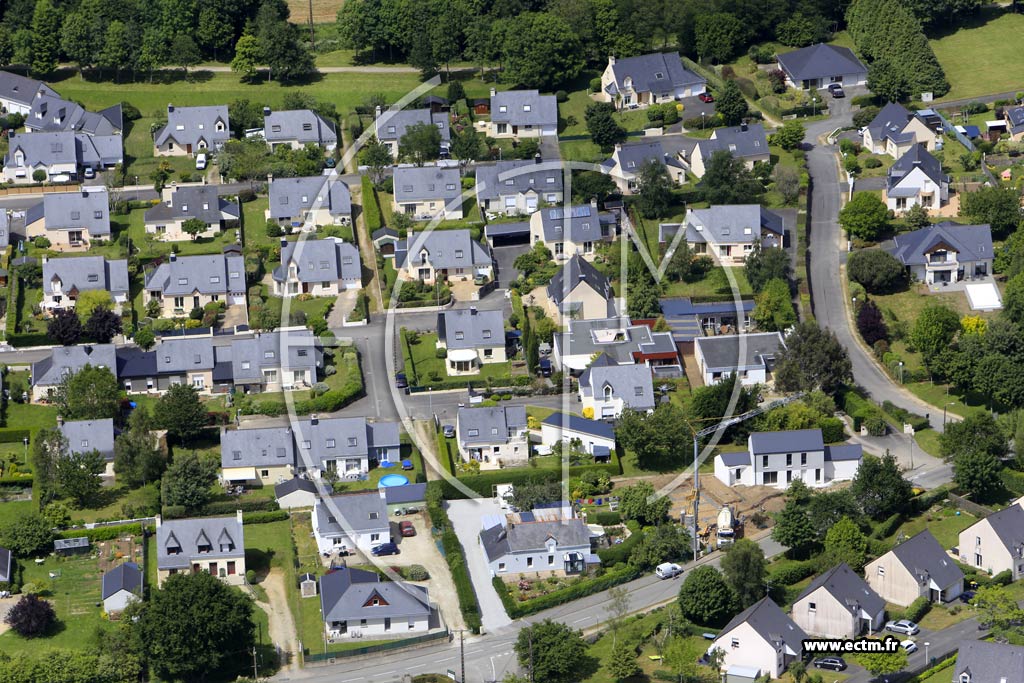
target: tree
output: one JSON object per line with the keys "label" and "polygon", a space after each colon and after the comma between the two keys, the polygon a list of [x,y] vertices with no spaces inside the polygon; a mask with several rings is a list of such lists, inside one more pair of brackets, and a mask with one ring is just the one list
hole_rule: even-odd
{"label": "tree", "polygon": [[96,420],[116,417],[119,411],[118,398],[120,387],[112,371],[105,367],[87,364],[78,371],[64,376],[56,391],[56,401],[64,418],[70,420]]}
{"label": "tree", "polygon": [[886,294],[903,289],[907,282],[907,276],[906,269],[901,262],[889,253],[880,249],[863,249],[852,252],[848,257],[847,264],[847,274],[850,280],[863,286],[868,293],[877,294]]}
{"label": "tree", "polygon": [[[750,36],[750,31],[747,24],[732,14],[724,12],[698,14],[695,28],[696,44],[696,51],[702,60],[710,60],[721,63],[730,61],[733,57],[737,55]],[[727,88],[731,81],[726,81]],[[733,122],[726,125],[735,125]]]}
{"label": "tree", "polygon": [[34,478],[34,487],[41,506],[58,497],[60,485],[57,470],[57,462],[68,455],[68,441],[61,430],[56,427],[39,429],[32,441],[31,462]]}
{"label": "tree", "polygon": [[588,661],[587,645],[579,632],[562,623],[546,619],[520,630],[514,647],[520,667],[526,671],[530,681],[543,681],[547,683],[572,683],[585,677],[584,672],[589,668]]}
{"label": "tree", "polygon": [[663,647],[663,660],[673,674],[681,681],[690,681],[701,680],[701,672],[698,668],[698,662],[705,653],[700,645],[695,643],[693,639],[675,636]]}
{"label": "tree", "polygon": [[881,312],[873,300],[868,300],[859,306],[857,313],[857,328],[865,342],[872,348],[877,341],[888,339],[888,329]]}
{"label": "tree", "polygon": [[930,365],[938,354],[949,347],[960,328],[960,322],[958,314],[951,309],[941,304],[928,304],[920,313],[911,330],[910,340],[916,349],[922,353],[926,364]]}
{"label": "tree", "polygon": [[627,310],[630,317],[643,319],[654,318],[661,314],[660,299],[660,287],[654,281],[646,267],[636,254],[636,258],[631,258],[628,275],[629,288],[627,299]]}
{"label": "tree", "polygon": [[637,208],[644,218],[660,218],[668,216],[673,199],[672,181],[664,164],[659,160],[651,159],[644,163],[639,172],[639,180]]}
{"label": "tree", "polygon": [[359,156],[360,163],[368,167],[368,173],[375,186],[379,186],[383,181],[386,175],[386,171],[391,167],[393,160],[391,149],[388,145],[378,140],[375,136],[371,136],[360,151]]}
{"label": "tree", "polygon": [[61,49],[65,55],[77,64],[80,70],[84,71],[90,67],[94,61],[95,53],[95,29],[94,20],[79,10],[68,14],[64,19],[61,29]]}
{"label": "tree", "polygon": [[47,326],[47,336],[57,344],[68,346],[76,344],[81,339],[83,332],[82,325],[74,311],[70,309],[59,309],[54,314]]}
{"label": "tree", "polygon": [[786,337],[785,347],[778,351],[775,375],[776,387],[782,391],[805,391],[820,389],[827,394],[833,395],[852,380],[851,362],[847,353],[831,330],[825,330],[812,321],[805,321],[797,324],[792,332]]}
{"label": "tree", "polygon": [[748,105],[737,84],[733,80],[728,80],[716,95],[715,110],[722,118],[725,125],[730,126],[739,125],[748,113]]}
{"label": "tree", "polygon": [[235,54],[230,65],[232,71],[241,74],[243,82],[253,79],[257,72],[261,59],[259,44],[255,36],[248,34],[243,34],[238,40],[235,46]]}
{"label": "tree", "polygon": [[792,47],[805,47],[812,44],[822,36],[821,20],[817,17],[810,17],[798,12],[779,25],[776,32],[776,37],[782,44]]}
{"label": "tree", "polygon": [[690,555],[691,537],[685,528],[680,525],[671,523],[663,523],[644,532],[643,537],[629,558],[629,564],[633,566],[646,569],[655,567],[665,561],[681,560]]}
{"label": "tree", "polygon": [[684,617],[697,624],[711,626],[721,626],[733,615],[736,596],[720,572],[712,566],[702,565],[693,569],[687,574],[679,593],[679,605]]}
{"label": "tree", "polygon": [[170,48],[170,58],[172,62],[183,67],[186,77],[188,73],[188,68],[201,62],[201,56],[199,49],[194,40],[189,36],[184,34],[180,34],[171,41]]}
{"label": "tree", "polygon": [[726,580],[738,599],[741,607],[745,608],[753,604],[765,595],[766,563],[764,553],[760,546],[748,539],[739,539],[729,548],[721,561],[721,568]]}
{"label": "tree", "polygon": [[857,662],[873,675],[877,676],[894,673],[901,671],[906,667],[908,655],[906,651],[901,646],[892,652],[864,653],[858,654],[856,657]]}
{"label": "tree", "polygon": [[617,193],[617,188],[611,176],[597,171],[574,171],[572,178],[572,190],[573,196],[577,201],[588,202],[593,198],[602,203],[611,195]]}
{"label": "tree", "polygon": [[203,220],[195,218],[187,218],[182,224],[182,231],[190,236],[193,241],[195,241],[199,235],[208,229],[208,225]]}
{"label": "tree", "polygon": [[635,646],[623,640],[614,643],[611,652],[611,657],[606,668],[615,681],[623,681],[640,673],[641,670],[636,660],[637,655]]}
{"label": "tree", "polygon": [[[740,387],[735,406],[729,408],[735,388],[736,376],[730,376],[717,383],[695,389],[688,412],[690,421],[712,424],[726,415],[731,414],[738,415],[752,409],[756,404],[757,399],[755,389]],[[677,443],[683,443],[691,436],[682,426],[679,433],[682,438],[677,439]],[[686,457],[684,464],[693,461]]]}
{"label": "tree", "polygon": [[845,563],[855,572],[859,573],[862,569],[867,560],[868,546],[868,539],[854,522],[847,517],[843,517],[840,521],[829,529],[825,537],[825,564],[831,567],[840,563]]}
{"label": "tree", "polygon": [[960,214],[978,223],[986,223],[990,225],[994,238],[1002,238],[1014,232],[1020,224],[1022,218],[1019,192],[1011,187],[982,187],[974,191],[963,193],[961,199]]}
{"label": "tree", "polygon": [[666,519],[671,502],[666,496],[654,497],[655,492],[653,486],[647,482],[641,482],[621,489],[619,512],[624,520],[635,520],[645,527],[659,524]]}
{"label": "tree", "polygon": [[615,109],[611,103],[599,102],[594,102],[587,105],[584,116],[587,129],[594,143],[603,149],[609,149],[617,143],[623,142],[626,138],[626,131],[614,120],[613,116]]}
{"label": "tree", "polygon": [[12,32],[5,26],[0,26],[0,66],[7,66],[11,64],[14,52],[14,46]]}
{"label": "tree", "polygon": [[476,161],[482,158],[484,146],[482,136],[471,126],[467,125],[460,130],[456,131],[452,139],[450,151],[460,161],[460,165],[464,172],[467,165],[470,161]]}
{"label": "tree", "polygon": [[446,95],[449,102],[452,106],[460,100],[464,99],[466,96],[465,90],[463,84],[457,80],[452,80],[448,83]]}
{"label": "tree", "polygon": [[903,476],[896,458],[888,451],[881,457],[865,454],[849,489],[858,503],[863,514],[874,519],[884,519],[905,508],[912,496],[912,486]]}
{"label": "tree", "polygon": [[24,638],[33,638],[45,635],[56,623],[56,613],[51,604],[34,594],[26,594],[7,612],[4,620],[17,634]]}
{"label": "tree", "polygon": [[1009,450],[1007,439],[990,413],[984,411],[973,412],[959,422],[950,421],[946,424],[944,432],[939,436],[940,455],[948,461],[952,461],[961,454],[969,452],[977,452],[989,454],[999,459],[1007,454]]}
{"label": "tree", "polygon": [[780,279],[774,279],[769,281],[755,297],[755,306],[751,316],[760,328],[767,331],[784,331],[794,324],[797,320],[788,283]]}
{"label": "tree", "polygon": [[114,444],[114,468],[119,481],[133,488],[137,488],[160,478],[167,466],[166,455],[154,433],[155,426],[148,411],[142,405],[131,412],[126,429],[116,437]]}
{"label": "tree", "polygon": [[77,297],[74,310],[78,316],[80,322],[84,325],[97,307],[110,308],[113,301],[109,291],[96,289],[98,290],[88,290],[80,292]]}
{"label": "tree", "polygon": [[810,493],[801,480],[792,482],[786,494],[786,502],[782,510],[774,515],[775,525],[772,530],[772,538],[779,543],[788,547],[797,555],[806,556],[816,545],[818,541],[818,536],[815,528],[808,514],[806,504],[810,497]]}
{"label": "tree", "polygon": [[161,425],[168,430],[168,436],[179,442],[188,442],[197,436],[206,425],[207,417],[207,412],[201,403],[197,392],[193,387],[183,384],[173,384],[159,401],[157,411]]}
{"label": "tree", "polygon": [[815,529],[816,537],[820,542],[824,542],[827,532],[844,517],[856,520],[862,517],[861,506],[849,489],[833,491],[820,491],[815,493],[807,504],[807,512]]}
{"label": "tree", "polygon": [[65,456],[56,461],[56,472],[60,495],[65,498],[71,498],[79,508],[85,507],[99,493],[101,486],[100,476],[105,470],[105,462],[103,457],[96,449],[88,451],[71,451]]}
{"label": "tree", "polygon": [[203,680],[210,673],[221,668],[234,658],[248,656],[254,644],[253,601],[241,592],[206,572],[176,574],[168,577],[160,588],[151,587],[149,602],[139,609],[139,619],[130,626],[154,673],[162,679],[175,680]]}
{"label": "tree", "polygon": [[988,624],[995,635],[1005,638],[1012,636],[1020,636],[1022,629],[1021,624],[1024,623],[1024,611],[1018,605],[1016,598],[1009,594],[1005,586],[991,584],[977,589],[975,596],[970,602],[977,612],[980,624]]}
{"label": "tree", "polygon": [[199,11],[196,35],[200,43],[207,49],[211,51],[214,62],[218,57],[218,52],[228,52],[234,37],[234,29],[231,23],[230,16],[215,6],[205,6]]}
{"label": "tree", "polygon": [[6,548],[12,552],[15,557],[25,558],[52,550],[51,546],[54,535],[51,527],[39,513],[29,511],[19,514],[0,526],[0,547]]}
{"label": "tree", "polygon": [[40,77],[48,76],[57,70],[60,48],[61,11],[56,8],[51,0],[36,0],[31,23],[31,71],[33,75]]}
{"label": "tree", "polygon": [[769,248],[764,248],[760,242],[755,242],[754,247],[745,259],[745,272],[747,279],[755,293],[759,292],[772,280],[780,280],[788,282],[791,271],[791,265],[789,256],[785,249]]}
{"label": "tree", "polygon": [[110,343],[114,337],[122,332],[122,321],[121,316],[107,308],[101,307],[97,307],[92,312],[85,324],[85,331],[88,336],[97,342],[103,344]]}
{"label": "tree", "polygon": [[1004,489],[1000,474],[1002,463],[997,457],[990,453],[973,449],[957,454],[953,460],[953,478],[958,487],[972,495],[973,500],[982,502],[994,499]]}
{"label": "tree", "polygon": [[550,13],[525,12],[511,19],[502,44],[502,53],[504,64],[503,79],[523,87],[548,90],[574,79],[581,73],[584,63],[582,46],[573,29],[562,19]]}
{"label": "tree", "polygon": [[928,212],[928,209],[920,204],[914,203],[903,215],[903,219],[906,224],[913,229],[919,229],[929,226],[931,223]]}
{"label": "tree", "polygon": [[805,130],[803,125],[796,120],[785,122],[782,127],[778,129],[774,135],[774,142],[787,151],[798,149],[801,145],[805,136]]}
{"label": "tree", "polygon": [[776,164],[772,174],[775,190],[779,192],[786,204],[794,204],[800,196],[801,184],[800,172],[794,168],[780,164]]}
{"label": "tree", "polygon": [[714,151],[705,165],[705,173],[697,185],[702,192],[704,200],[713,205],[726,204],[746,204],[757,203],[764,192],[764,187],[745,166],[742,160],[736,158],[726,150]]}
{"label": "tree", "polygon": [[662,403],[657,406],[652,414],[647,414],[626,409],[621,416],[617,430],[618,439],[624,448],[636,454],[637,459],[642,468],[654,468],[665,467],[692,462],[684,453],[680,453],[679,444],[688,442],[690,437],[680,409],[672,403]]}
{"label": "tree", "polygon": [[1009,320],[1018,324],[1024,323],[1024,271],[1011,278],[1007,284],[1003,297],[1004,311],[1004,316]]}
{"label": "tree", "polygon": [[871,63],[868,70],[868,88],[881,99],[890,102],[899,102],[907,100],[911,93],[909,84],[901,71],[888,60],[880,59]]}
{"label": "tree", "polygon": [[851,235],[866,241],[873,241],[888,227],[888,209],[878,196],[872,193],[862,192],[856,194],[839,212],[839,221],[842,227]]}
{"label": "tree", "polygon": [[218,463],[211,460],[202,460],[193,452],[177,455],[162,479],[162,498],[164,505],[182,506],[189,510],[197,510],[210,500],[211,494],[210,488],[216,480]]}
{"label": "tree", "polygon": [[401,158],[414,163],[418,166],[422,166],[425,162],[435,160],[440,157],[441,134],[437,126],[430,123],[416,123],[407,127],[405,132],[399,140],[399,153]]}

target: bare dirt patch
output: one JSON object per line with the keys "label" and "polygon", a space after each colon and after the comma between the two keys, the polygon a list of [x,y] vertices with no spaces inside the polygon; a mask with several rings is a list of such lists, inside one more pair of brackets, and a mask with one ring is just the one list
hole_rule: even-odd
{"label": "bare dirt patch", "polygon": [[290,22],[300,25],[308,25],[310,14],[310,8],[312,7],[313,22],[316,24],[336,22],[337,14],[343,4],[343,0],[296,0],[288,0],[287,4],[290,11]]}

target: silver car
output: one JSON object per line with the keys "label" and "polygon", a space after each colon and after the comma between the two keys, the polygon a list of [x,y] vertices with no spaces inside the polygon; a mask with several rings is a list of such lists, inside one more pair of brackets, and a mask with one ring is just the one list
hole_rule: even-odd
{"label": "silver car", "polygon": [[920,630],[918,625],[912,621],[904,619],[900,620],[890,621],[885,625],[885,630],[890,632],[899,633],[907,635],[916,635]]}

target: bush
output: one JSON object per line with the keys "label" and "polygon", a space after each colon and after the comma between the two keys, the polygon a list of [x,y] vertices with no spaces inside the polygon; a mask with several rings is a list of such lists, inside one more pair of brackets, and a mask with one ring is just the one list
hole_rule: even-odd
{"label": "bush", "polygon": [[868,157],[864,162],[864,167],[869,169],[874,168],[878,168],[882,166],[882,162],[878,159],[874,157]]}
{"label": "bush", "polygon": [[71,529],[62,531],[57,533],[57,537],[66,539],[71,538],[86,537],[92,543],[111,540],[126,536],[135,536],[142,535],[143,529],[142,524],[137,523],[133,524],[128,524],[98,527],[90,529]]}
{"label": "bush", "polygon": [[238,192],[237,198],[240,203],[246,203],[254,201],[257,197],[256,193],[250,189],[243,189]]}
{"label": "bush", "polygon": [[882,539],[887,538],[893,535],[903,523],[904,519],[902,511],[892,515],[878,525],[872,535],[875,539]]}
{"label": "bush", "polygon": [[839,418],[829,416],[822,418],[818,421],[818,427],[822,432],[822,436],[825,443],[834,443],[844,441],[846,436],[844,422]]}
{"label": "bush", "polygon": [[971,101],[962,107],[961,111],[969,115],[974,115],[984,113],[988,111],[988,107],[985,103],[978,101]]}
{"label": "bush", "polygon": [[267,512],[259,512],[248,514],[243,514],[243,525],[271,523],[289,519],[289,513],[285,510]]}
{"label": "bush", "polygon": [[256,572],[252,569],[248,569],[245,573],[245,577],[246,583],[251,585],[256,583]]}
{"label": "bush", "polygon": [[848,258],[847,271],[850,280],[863,286],[867,292],[874,294],[884,294],[899,290],[906,285],[906,270],[899,260],[887,252],[880,249],[862,249],[851,253]]}
{"label": "bush", "polygon": [[592,93],[601,91],[601,77],[594,77],[589,83],[589,88]]}
{"label": "bush", "polygon": [[816,570],[816,562],[813,560],[805,560],[807,561],[789,563],[776,570],[769,573],[769,580],[772,585],[783,585],[788,586],[793,585],[814,574]]}
{"label": "bush", "polygon": [[612,567],[620,563],[624,563],[628,561],[633,552],[643,539],[643,532],[638,523],[632,520],[626,524],[631,531],[631,535],[621,543],[598,551],[598,555],[603,566]]}
{"label": "bush", "polygon": [[1011,570],[1005,570],[1000,572],[992,577],[990,583],[993,585],[1007,586],[1014,581]]}
{"label": "bush", "polygon": [[141,113],[136,106],[126,101],[122,101],[121,104],[123,119],[130,121],[135,121],[141,118]]}
{"label": "bush", "polygon": [[620,512],[604,511],[595,513],[594,518],[595,523],[602,526],[614,526],[622,523],[622,521]]}
{"label": "bush", "polygon": [[375,190],[369,176],[364,175],[362,178],[362,207],[364,219],[368,230],[371,234],[383,226],[383,221],[380,208]]}
{"label": "bush", "polygon": [[908,606],[904,612],[903,618],[912,621],[916,623],[930,611],[931,607],[931,603],[928,596],[921,596],[916,599]]}
{"label": "bush", "polygon": [[559,103],[565,103],[568,99],[568,93],[564,90],[559,90],[555,92],[556,101]]}
{"label": "bush", "polygon": [[882,417],[878,415],[868,417],[864,422],[864,426],[870,436],[883,436],[887,433],[888,425]]}
{"label": "bush", "polygon": [[919,431],[928,428],[930,424],[929,418],[908,411],[886,400],[882,404],[882,409],[891,416],[902,423],[911,425],[915,431]]}

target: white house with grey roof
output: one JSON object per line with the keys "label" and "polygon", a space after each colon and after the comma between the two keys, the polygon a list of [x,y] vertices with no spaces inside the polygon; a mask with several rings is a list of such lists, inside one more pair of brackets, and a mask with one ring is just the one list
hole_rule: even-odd
{"label": "white house with grey roof", "polygon": [[[609,279],[593,265],[576,253],[558,269],[547,286],[542,289],[545,312],[560,326],[567,320],[581,320],[604,319],[612,317],[616,314],[614,292]],[[536,301],[539,297],[536,289],[533,295]]]}
{"label": "white house with grey roof", "polygon": [[832,84],[838,84],[848,87],[866,85],[868,76],[868,69],[848,48],[820,43],[777,55],[778,68],[785,74],[787,86],[804,90],[826,88]]}
{"label": "white house with grey roof", "polygon": [[120,613],[132,602],[140,600],[142,596],[144,580],[143,573],[138,564],[131,562],[123,562],[103,574],[101,589],[101,597],[104,612],[109,615]]}
{"label": "white house with grey roof", "polygon": [[96,290],[110,292],[113,310],[120,311],[122,305],[127,302],[129,291],[129,278],[126,260],[109,260],[101,256],[88,256],[57,258],[50,258],[43,256],[42,261],[42,282],[43,296],[40,306],[45,310],[74,308],[77,298],[82,292]]}
{"label": "white house with grey roof", "polygon": [[618,108],[633,108],[700,95],[706,91],[706,80],[683,66],[678,52],[658,52],[624,58],[609,56],[607,65],[601,77],[601,90],[596,94],[599,100],[615,103]]}
{"label": "white house with grey roof", "polygon": [[725,335],[709,337],[699,337],[694,340],[694,355],[705,386],[715,384],[735,374],[743,386],[752,386],[767,383],[774,367],[776,355],[784,346],[782,335],[776,332],[738,335]]}
{"label": "white house with grey roof", "polygon": [[22,184],[38,182],[33,176],[38,169],[46,174],[44,180],[57,183],[75,179],[80,170],[89,167],[99,170],[112,167],[123,161],[123,148],[121,135],[92,135],[68,131],[15,134],[9,136],[9,149],[4,158],[4,182]]}
{"label": "white house with grey roof", "polygon": [[885,622],[885,601],[857,574],[845,562],[840,564],[815,578],[804,590],[793,604],[791,611],[794,622],[808,634],[821,637],[839,639],[853,639],[865,633],[871,635],[880,630]]}
{"label": "white house with grey roof", "polygon": [[1024,647],[1003,643],[981,640],[967,640],[960,644],[953,666],[952,683],[1024,683]]}
{"label": "white house with grey roof", "polygon": [[414,233],[410,232],[407,239],[396,244],[395,255],[395,264],[398,271],[398,277],[404,280],[419,280],[427,284],[432,284],[437,281],[448,282],[471,280],[480,275],[489,279],[493,277],[493,261],[490,253],[483,245],[473,239],[469,229],[439,230]]}
{"label": "white house with grey roof", "polygon": [[900,541],[893,549],[867,564],[864,569],[866,581],[886,602],[905,607],[923,596],[933,603],[949,602],[959,596],[963,590],[964,574],[953,558],[949,556],[929,530],[925,529],[909,539]]}
{"label": "white house with grey roof", "polygon": [[[147,233],[154,234],[162,241],[180,241],[214,237],[226,228],[238,226],[240,212],[238,203],[219,197],[216,186],[203,184],[165,187],[162,192],[161,202],[146,210],[144,217],[144,225]],[[194,236],[183,231],[183,224],[190,219],[201,220],[206,226],[205,230]]]}
{"label": "white house with grey roof", "polygon": [[993,575],[1006,571],[1010,571],[1014,581],[1024,578],[1024,496],[1006,507],[980,520],[960,533],[958,547],[959,558],[962,563]]}
{"label": "white house with grey roof", "polygon": [[527,573],[548,572],[552,575],[576,575],[584,571],[587,565],[599,562],[593,552],[591,541],[592,533],[583,520],[575,518],[556,520],[513,522],[505,520],[481,531],[480,540],[492,576],[518,575]]}
{"label": "white house with grey roof", "polygon": [[447,112],[433,112],[429,109],[405,109],[394,111],[389,109],[385,110],[378,106],[375,113],[375,134],[379,142],[388,146],[393,158],[397,161],[401,155],[400,146],[400,141],[410,127],[418,125],[432,125],[438,129],[440,136],[440,143],[439,154],[447,154],[450,148],[451,134]]}
{"label": "white house with grey roof", "polygon": [[590,204],[546,208],[536,212],[530,218],[530,244],[543,243],[551,252],[554,259],[558,261],[567,259],[577,253],[591,262],[594,258],[598,247],[601,243],[615,241],[617,233],[617,222],[614,214],[607,212],[599,212],[595,202]]}
{"label": "white house with grey roof", "polygon": [[938,210],[949,202],[949,178],[942,169],[941,163],[920,145],[912,145],[887,171],[886,185],[883,191],[883,199],[890,210],[902,214],[916,204],[932,211]]}
{"label": "white house with grey roof", "polygon": [[542,95],[536,90],[513,90],[499,92],[492,87],[490,101],[491,119],[487,134],[495,139],[549,136],[556,136],[558,132],[558,107],[555,95]]}
{"label": "white house with grey roof", "polygon": [[1011,141],[1018,142],[1024,139],[1024,106],[1014,106],[1004,108],[1004,118]]}
{"label": "white house with grey roof", "polygon": [[459,169],[435,166],[418,166],[408,167],[403,166],[394,168],[393,179],[393,210],[405,214],[414,220],[459,220],[463,218],[462,191]]}
{"label": "white house with grey roof", "polygon": [[753,124],[742,123],[738,126],[719,128],[714,130],[707,140],[698,140],[690,155],[689,163],[690,169],[698,179],[704,176],[707,163],[715,152],[727,152],[735,158],[741,160],[747,169],[752,169],[756,162],[770,162],[770,156],[767,139],[763,125],[759,123]]}
{"label": "white house with grey roof", "polygon": [[224,483],[258,486],[269,486],[293,479],[295,460],[295,442],[290,426],[241,429],[221,428],[220,438],[221,452],[221,478]]}
{"label": "white house with grey roof", "polygon": [[50,390],[55,390],[66,375],[78,372],[87,365],[109,369],[116,377],[118,369],[115,347],[111,344],[80,345],[53,347],[48,355],[31,365],[32,401],[39,401],[46,398]]}
{"label": "white house with grey roof", "polygon": [[298,455],[297,467],[302,471],[308,471],[317,476],[325,472],[331,472],[342,480],[349,479],[356,480],[364,478],[372,463],[399,463],[401,446],[398,422],[370,422],[364,417],[344,418],[321,418],[315,414],[293,423]]}
{"label": "white house with grey roof", "polygon": [[305,231],[312,231],[318,226],[352,224],[352,203],[349,186],[339,179],[336,172],[332,171],[328,174],[317,176],[282,178],[268,177],[269,201],[265,215],[268,220],[273,220],[283,227],[291,229],[301,228]]}
{"label": "white house with grey roof", "polygon": [[[683,225],[687,244],[694,253],[710,255],[717,263],[726,266],[742,266],[757,243],[766,249],[784,247],[785,230],[782,216],[757,204],[744,205],[717,205],[702,209],[688,209]],[[679,226],[662,225],[659,229],[660,241],[670,242]]]}
{"label": "white house with grey roof", "polygon": [[586,369],[598,355],[605,355],[609,361],[619,365],[639,364],[657,372],[660,366],[667,366],[671,369],[680,370],[680,362],[678,350],[670,332],[654,332],[649,325],[636,323],[626,316],[617,316],[601,319],[585,320],[581,319],[569,320],[567,333],[554,335],[553,354],[554,364],[561,370],[576,374]]}
{"label": "white house with grey roof", "polygon": [[507,466],[525,465],[528,461],[530,452],[525,406],[495,406],[491,407],[462,407],[457,411],[456,430],[459,454],[465,462],[472,460],[479,462],[482,468],[489,469]]}
{"label": "white house with grey roof", "polygon": [[362,288],[362,269],[358,247],[334,237],[323,239],[300,240],[293,242],[283,241],[281,247],[281,262],[272,272],[274,296],[293,297],[303,294],[315,296],[336,296],[344,290],[356,290]]}
{"label": "white house with grey roof", "polygon": [[81,104],[38,91],[24,123],[27,130],[33,132],[53,132],[68,131],[84,133],[88,135],[121,135],[123,130],[122,104],[118,103],[97,112],[89,112]]}
{"label": "white house with grey roof", "polygon": [[315,505],[318,495],[317,486],[312,480],[302,477],[296,476],[274,485],[275,498],[282,509],[311,508]]}
{"label": "white house with grey roof", "polygon": [[344,494],[318,500],[315,504],[312,517],[314,537],[320,554],[345,553],[358,549],[367,552],[377,545],[391,541],[391,530],[385,501],[382,492],[374,491]]}
{"label": "white house with grey roof", "polygon": [[165,261],[146,273],[145,282],[146,301],[157,301],[161,308],[161,316],[170,318],[189,315],[191,310],[204,307],[208,303],[222,301],[229,306],[246,306],[246,289],[243,257],[239,255],[216,254],[178,257],[172,252]]}
{"label": "white house with grey roof", "polygon": [[617,419],[625,409],[643,412],[652,412],[655,406],[653,383],[651,369],[643,364],[617,364],[607,355],[601,353],[580,376],[578,391],[584,415],[588,414],[595,419]]}
{"label": "white house with grey roof", "polygon": [[510,216],[531,214],[546,204],[560,204],[563,199],[563,175],[561,169],[546,167],[539,158],[532,160],[515,160],[499,161],[492,164],[477,164],[476,169],[476,180],[475,189],[477,202],[482,211]]}
{"label": "white house with grey roof", "polygon": [[614,429],[611,425],[604,421],[584,418],[570,413],[561,413],[555,412],[541,422],[541,443],[551,449],[557,442],[568,443],[577,442],[584,451],[598,459],[610,456],[611,451],[615,450],[616,439]]}
{"label": "white house with grey roof", "polygon": [[935,151],[937,141],[941,139],[942,132],[933,129],[918,115],[911,112],[898,103],[888,102],[863,130],[863,147],[875,154],[887,154],[894,158],[899,158],[914,145],[922,145],[929,151]]}
{"label": "white house with grey roof", "polygon": [[0,110],[6,113],[17,113],[28,116],[37,95],[48,97],[59,97],[58,93],[44,82],[4,70],[0,70]]}
{"label": "white house with grey roof", "polygon": [[280,147],[286,147],[294,150],[301,149],[309,145],[315,145],[331,153],[337,146],[338,138],[334,125],[315,112],[309,109],[276,111],[271,111],[269,107],[263,107],[264,121],[263,136],[272,151]]}
{"label": "white house with grey roof", "polygon": [[226,105],[178,107],[168,103],[167,110],[167,123],[154,134],[154,156],[189,156],[221,149],[230,136],[228,109]]}
{"label": "white house with grey roof", "polygon": [[820,428],[771,432],[756,432],[748,435],[747,451],[721,453],[715,456],[714,469],[716,478],[726,485],[767,486],[784,489],[797,479],[812,488],[825,487],[837,481],[848,481],[855,477],[863,455],[860,444],[825,445]]}
{"label": "white house with grey roof", "polygon": [[769,598],[765,597],[733,618],[718,634],[713,643],[708,649],[708,655],[717,650],[724,654],[721,667],[724,672],[733,667],[743,667],[757,670],[758,675],[765,674],[772,678],[778,678],[784,673],[790,664],[801,659],[803,655],[803,642],[808,635]]}
{"label": "white house with grey roof", "polygon": [[962,225],[947,221],[895,236],[890,251],[909,271],[914,280],[928,284],[953,283],[988,275],[992,273],[994,254],[990,225]]}
{"label": "white house with grey roof", "polygon": [[673,182],[679,186],[687,181],[686,167],[676,156],[665,151],[660,141],[656,140],[641,141],[615,144],[612,156],[601,164],[602,172],[609,174],[622,194],[635,194],[639,189],[640,179],[643,168],[652,162],[664,168]]}
{"label": "white house with grey roof", "polygon": [[25,213],[25,228],[27,239],[43,236],[50,240],[52,249],[59,251],[88,249],[94,239],[109,239],[111,235],[108,201],[108,193],[105,187],[96,187],[74,192],[48,193],[43,196],[42,201],[28,208]]}
{"label": "white house with grey roof", "polygon": [[484,364],[504,363],[508,360],[506,352],[504,324],[504,312],[499,310],[480,311],[473,307],[467,309],[455,309],[439,312],[437,322],[438,331],[437,348],[446,351],[445,363],[446,371],[449,376],[458,376],[478,374]]}
{"label": "white house with grey roof", "polygon": [[427,587],[398,581],[385,581],[375,572],[354,568],[342,567],[330,571],[319,579],[321,608],[328,640],[369,637],[376,639],[409,637],[410,634],[421,634],[430,630],[433,616],[436,621],[437,607],[430,602]]}
{"label": "white house with grey roof", "polygon": [[244,393],[270,391],[289,391],[312,388],[322,367],[323,352],[318,339],[310,329],[302,328],[281,328],[272,332],[260,332],[248,339],[235,339],[231,345],[231,358],[232,380],[237,391]]}
{"label": "white house with grey roof", "polygon": [[245,549],[242,512],[238,510],[235,516],[163,520],[160,515],[156,515],[157,579],[158,588],[169,576],[180,573],[209,573],[232,585],[242,585],[245,580]]}
{"label": "white house with grey roof", "polygon": [[67,421],[58,415],[57,422],[57,427],[67,440],[69,454],[88,453],[94,451],[99,452],[107,462],[112,462],[114,458],[114,445],[116,433],[113,419],[109,418],[90,420],[75,420]]}

